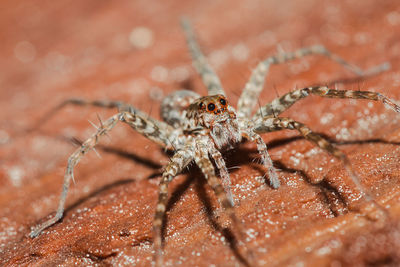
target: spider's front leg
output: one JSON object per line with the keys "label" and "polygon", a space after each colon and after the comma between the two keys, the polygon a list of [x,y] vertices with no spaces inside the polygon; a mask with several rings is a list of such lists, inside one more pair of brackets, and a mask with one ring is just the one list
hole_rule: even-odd
{"label": "spider's front leg", "polygon": [[[198,149],[196,152],[195,161],[205,177],[208,183],[213,190],[218,199],[221,206],[228,214],[232,222],[235,231],[238,235],[240,240],[243,242],[245,241],[244,232],[242,224],[235,214],[234,207],[227,194],[223,186],[218,178],[215,173],[214,167],[211,162],[208,156],[209,152],[213,150],[210,146],[214,146],[209,144],[198,144]],[[245,246],[244,245],[243,249],[246,256],[247,263],[253,266],[258,266],[254,261],[252,251]],[[222,166],[225,168],[227,166]]]}
{"label": "spider's front leg", "polygon": [[126,123],[138,132],[150,139],[163,146],[168,146],[169,144],[166,132],[158,127],[153,121],[133,113],[127,112],[122,112],[113,116],[101,123],[96,132],[77,149],[72,154],[68,159],[68,163],[64,177],[64,181],[61,195],[56,215],[33,229],[30,234],[32,238],[37,236],[45,229],[54,224],[62,218],[66,199],[70,184],[71,179],[74,180],[73,173],[74,168],[85,154],[95,147],[101,136],[105,135],[116,125],[119,120]]}
{"label": "spider's front leg", "polygon": [[174,155],[163,173],[162,178],[159,184],[159,195],[154,219],[153,224],[153,234],[154,250],[155,252],[154,257],[155,265],[158,267],[163,265],[162,248],[162,225],[163,219],[165,215],[168,199],[168,186],[169,182],[185,168],[194,158],[194,151],[193,146],[187,145],[182,150],[178,150]]}
{"label": "spider's front leg", "polygon": [[53,116],[60,110],[67,106],[71,105],[80,106],[91,106],[110,109],[117,108],[118,112],[122,112],[126,111],[140,116],[150,121],[154,124],[159,128],[165,131],[172,131],[172,128],[164,122],[156,120],[150,117],[145,113],[141,111],[129,104],[120,101],[106,100],[90,100],[79,98],[71,98],[65,100],[49,111],[39,119],[33,127],[31,127],[30,132],[37,129],[48,121]]}
{"label": "spider's front leg", "polygon": [[[327,140],[318,134],[314,133],[310,128],[303,124],[289,118],[265,117],[258,120],[256,125],[254,127],[254,132],[263,133],[277,131],[284,129],[297,130],[303,137],[343,162],[344,166],[357,190],[362,193],[367,203],[372,205],[384,214],[387,213],[385,209],[379,205],[361,183],[357,175],[353,169],[350,161],[344,153]],[[354,209],[366,214],[369,217],[373,219],[378,219],[379,214],[372,212],[371,214],[371,205],[367,205],[359,206],[357,202],[353,207],[351,201],[348,201],[348,205],[350,209]],[[319,182],[318,180],[313,182]]]}
{"label": "spider's front leg", "polygon": [[210,155],[214,161],[219,171],[219,174],[222,180],[222,184],[225,191],[226,195],[232,206],[234,206],[234,202],[233,195],[231,191],[231,182],[230,178],[229,173],[222,155],[214,146],[210,146]]}
{"label": "spider's front leg", "polygon": [[318,54],[326,57],[340,64],[351,71],[360,76],[364,76],[376,74],[386,70],[390,67],[389,63],[385,63],[381,65],[371,67],[371,68],[365,71],[358,67],[349,63],[340,57],[332,53],[324,47],[320,45],[316,45],[310,47],[302,48],[293,52],[279,54],[275,56],[272,56],[259,63],[253,71],[249,80],[246,84],[238,101],[238,116],[243,118],[250,117],[252,111],[263,88],[265,78],[267,75],[271,65],[284,63],[295,59],[299,59],[308,55]]}
{"label": "spider's front leg", "polygon": [[309,87],[295,90],[275,99],[271,102],[267,104],[260,108],[253,118],[255,120],[268,116],[277,116],[289,108],[295,103],[300,100],[310,95],[315,95],[323,97],[331,98],[352,99],[363,99],[368,100],[379,101],[386,105],[389,108],[399,113],[400,113],[400,106],[396,104],[393,100],[377,92],[365,91],[342,90],[330,89],[325,86],[318,86],[314,87]]}
{"label": "spider's front leg", "polygon": [[280,183],[276,170],[274,166],[271,158],[268,152],[268,150],[267,146],[259,134],[256,133],[253,128],[249,128],[242,131],[245,137],[251,141],[255,142],[257,146],[257,149],[261,157],[262,163],[264,166],[268,171],[268,176],[270,183],[271,186],[275,189],[280,187]]}

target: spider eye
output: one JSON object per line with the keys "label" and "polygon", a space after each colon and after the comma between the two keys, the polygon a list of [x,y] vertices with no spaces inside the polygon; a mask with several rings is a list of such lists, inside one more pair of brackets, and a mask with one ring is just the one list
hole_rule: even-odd
{"label": "spider eye", "polygon": [[213,111],[215,109],[215,105],[212,103],[210,103],[210,105],[209,103],[207,107],[209,111]]}
{"label": "spider eye", "polygon": [[226,105],[226,100],[224,99],[220,99],[220,103],[224,106]]}
{"label": "spider eye", "polygon": [[205,103],[201,102],[200,101],[199,108],[204,108],[204,104]]}

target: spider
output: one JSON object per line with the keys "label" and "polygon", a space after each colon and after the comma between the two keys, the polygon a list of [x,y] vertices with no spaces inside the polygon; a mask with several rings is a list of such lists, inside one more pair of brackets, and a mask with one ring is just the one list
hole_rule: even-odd
{"label": "spider", "polygon": [[[172,93],[163,100],[161,108],[161,116],[164,122],[157,120],[128,104],[116,101],[91,101],[80,99],[69,99],[60,104],[58,109],[68,104],[97,106],[107,108],[118,108],[118,113],[104,121],[100,121],[97,131],[69,156],[61,195],[56,215],[34,228],[30,234],[32,238],[37,236],[45,229],[54,224],[62,218],[67,194],[73,175],[74,168],[85,154],[95,147],[101,137],[105,135],[119,122],[124,122],[149,139],[174,152],[173,156],[163,172],[159,185],[159,193],[153,224],[154,260],[157,266],[162,266],[162,226],[168,198],[168,184],[194,160],[215,193],[221,205],[231,220],[233,227],[242,233],[242,227],[234,211],[234,198],[231,191],[229,174],[221,152],[236,147],[243,139],[255,142],[261,158],[261,163],[265,166],[270,184],[274,189],[279,188],[280,184],[277,172],[269,155],[267,146],[259,134],[287,129],[297,130],[302,136],[341,161],[355,185],[362,193],[366,202],[379,207],[372,196],[364,189],[347,156],[326,139],[310,130],[305,124],[279,115],[298,101],[310,95],[332,98],[348,98],[380,101],[396,112],[400,112],[400,106],[378,92],[342,90],[331,89],[325,86],[309,87],[295,90],[284,95],[261,107],[252,115],[270,66],[315,54],[324,56],[340,64],[359,76],[376,74],[390,68],[387,63],[377,66],[365,71],[353,65],[319,45],[303,48],[291,53],[282,53],[268,58],[258,64],[244,88],[235,109],[228,101],[219,79],[208,63],[200,49],[188,20],[182,19],[182,26],[193,61],[194,66],[208,90],[208,95],[202,97],[193,91],[183,90]],[[217,177],[214,165],[218,170],[220,178]]]}

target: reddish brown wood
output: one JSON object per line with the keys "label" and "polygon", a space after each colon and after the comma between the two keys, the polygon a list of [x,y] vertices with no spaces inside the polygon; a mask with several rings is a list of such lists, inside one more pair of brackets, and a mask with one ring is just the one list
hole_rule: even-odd
{"label": "reddish brown wood", "polygon": [[[280,49],[287,51],[313,44],[321,44],[352,62],[366,68],[389,60],[393,69],[380,75],[360,81],[347,71],[325,59],[313,57],[272,68],[259,102],[264,103],[296,87],[337,82],[339,88],[379,91],[392,98],[400,100],[400,8],[397,1],[248,1],[134,1],[4,1],[0,13],[0,106],[0,265],[117,264],[150,266],[152,247],[151,228],[157,193],[158,174],[169,159],[160,148],[124,126],[118,126],[111,134],[111,141],[105,139],[98,150],[102,158],[91,152],[75,170],[76,184],[72,186],[67,201],[67,211],[63,220],[34,240],[27,237],[31,227],[44,220],[56,209],[67,159],[74,147],[68,138],[85,139],[94,129],[87,120],[96,121],[96,112],[104,119],[114,112],[93,108],[68,107],[59,112],[36,131],[26,132],[44,114],[63,100],[71,97],[124,100],[158,117],[159,101],[154,97],[184,87],[204,94],[204,87],[193,69],[179,23],[179,17],[184,14],[191,19],[197,31],[201,45],[219,74],[231,101],[236,102],[241,89],[258,61]],[[309,266],[371,264],[399,264],[400,251],[399,236],[400,116],[376,103],[370,104],[364,101],[331,100],[311,97],[294,106],[284,114],[309,125],[313,129],[345,144],[339,146],[349,156],[365,185],[389,211],[390,219],[377,224],[353,212],[345,214],[344,204],[337,200],[335,205],[327,199],[334,199],[323,186],[313,185],[309,182],[325,175],[333,184],[347,177],[341,164],[302,139],[294,138],[298,134],[287,131],[264,135],[274,161],[282,165],[282,187],[275,191],[255,178],[263,174],[253,160],[257,156],[254,144],[244,144],[226,156],[230,169],[235,193],[238,198],[236,212],[247,230],[247,244],[254,252],[261,265],[278,266],[299,263]],[[200,174],[193,167],[188,173],[177,177],[170,189],[172,195],[165,235],[165,262],[171,266],[235,266],[238,260],[222,233],[213,224],[226,226],[226,221],[211,190],[203,183]],[[152,41],[144,50],[129,42],[129,34],[138,27],[145,27],[152,32]],[[208,211],[214,211],[218,218],[214,220]],[[248,52],[238,57],[234,51]]]}

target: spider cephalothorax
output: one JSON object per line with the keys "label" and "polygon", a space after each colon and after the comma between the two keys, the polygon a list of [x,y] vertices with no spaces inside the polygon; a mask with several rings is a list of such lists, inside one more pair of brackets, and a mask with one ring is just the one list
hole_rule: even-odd
{"label": "spider cephalothorax", "polygon": [[241,135],[235,111],[233,107],[229,105],[224,95],[219,94],[217,95],[207,96],[199,98],[192,102],[186,112],[187,120],[186,131],[192,131],[198,129],[204,129],[209,135],[217,148],[220,149],[232,148],[236,143],[240,142],[242,136]]}
{"label": "spider cephalothorax", "polygon": [[[292,53],[286,53],[270,57],[261,62],[254,70],[239,99],[236,111],[228,102],[219,79],[208,64],[197,43],[189,23],[184,20],[183,27],[195,66],[208,90],[208,96],[202,97],[195,92],[184,90],[172,93],[163,100],[161,108],[161,116],[165,122],[154,119],[128,104],[116,101],[87,101],[80,99],[70,99],[60,105],[61,108],[66,104],[91,105],[118,109],[118,113],[103,122],[97,127],[97,131],[70,155],[64,178],[64,184],[56,215],[31,231],[31,237],[35,237],[62,218],[67,194],[74,169],[83,155],[95,147],[101,136],[105,135],[119,122],[125,123],[141,134],[174,153],[168,165],[166,166],[159,184],[159,193],[153,225],[154,253],[156,265],[162,266],[162,224],[167,208],[169,182],[193,162],[199,167],[208,183],[214,191],[225,211],[229,214],[235,228],[242,234],[240,223],[234,212],[234,198],[230,188],[230,177],[220,150],[236,146],[243,137],[256,143],[262,164],[268,170],[266,174],[273,188],[278,188],[280,184],[276,171],[268,154],[267,147],[259,134],[285,129],[296,130],[306,139],[338,159],[342,161],[352,181],[352,186],[343,181],[346,188],[353,187],[360,191],[364,206],[380,207],[363,187],[345,154],[322,136],[313,132],[305,125],[290,118],[280,117],[280,114],[290,107],[296,102],[312,94],[322,97],[364,99],[380,101],[396,112],[400,112],[400,107],[392,101],[379,93],[364,91],[347,91],[332,89],[323,86],[309,87],[298,89],[279,97],[259,108],[258,112],[252,115],[262,89],[264,80],[271,64],[281,63],[312,54],[323,55],[340,64],[359,75],[378,73],[388,68],[386,64],[365,72],[359,68],[348,63],[319,45],[300,49]],[[352,199],[346,199],[348,206],[352,208]],[[252,258],[248,252],[246,259],[250,262]],[[215,167],[217,168],[220,178],[216,176]]]}

